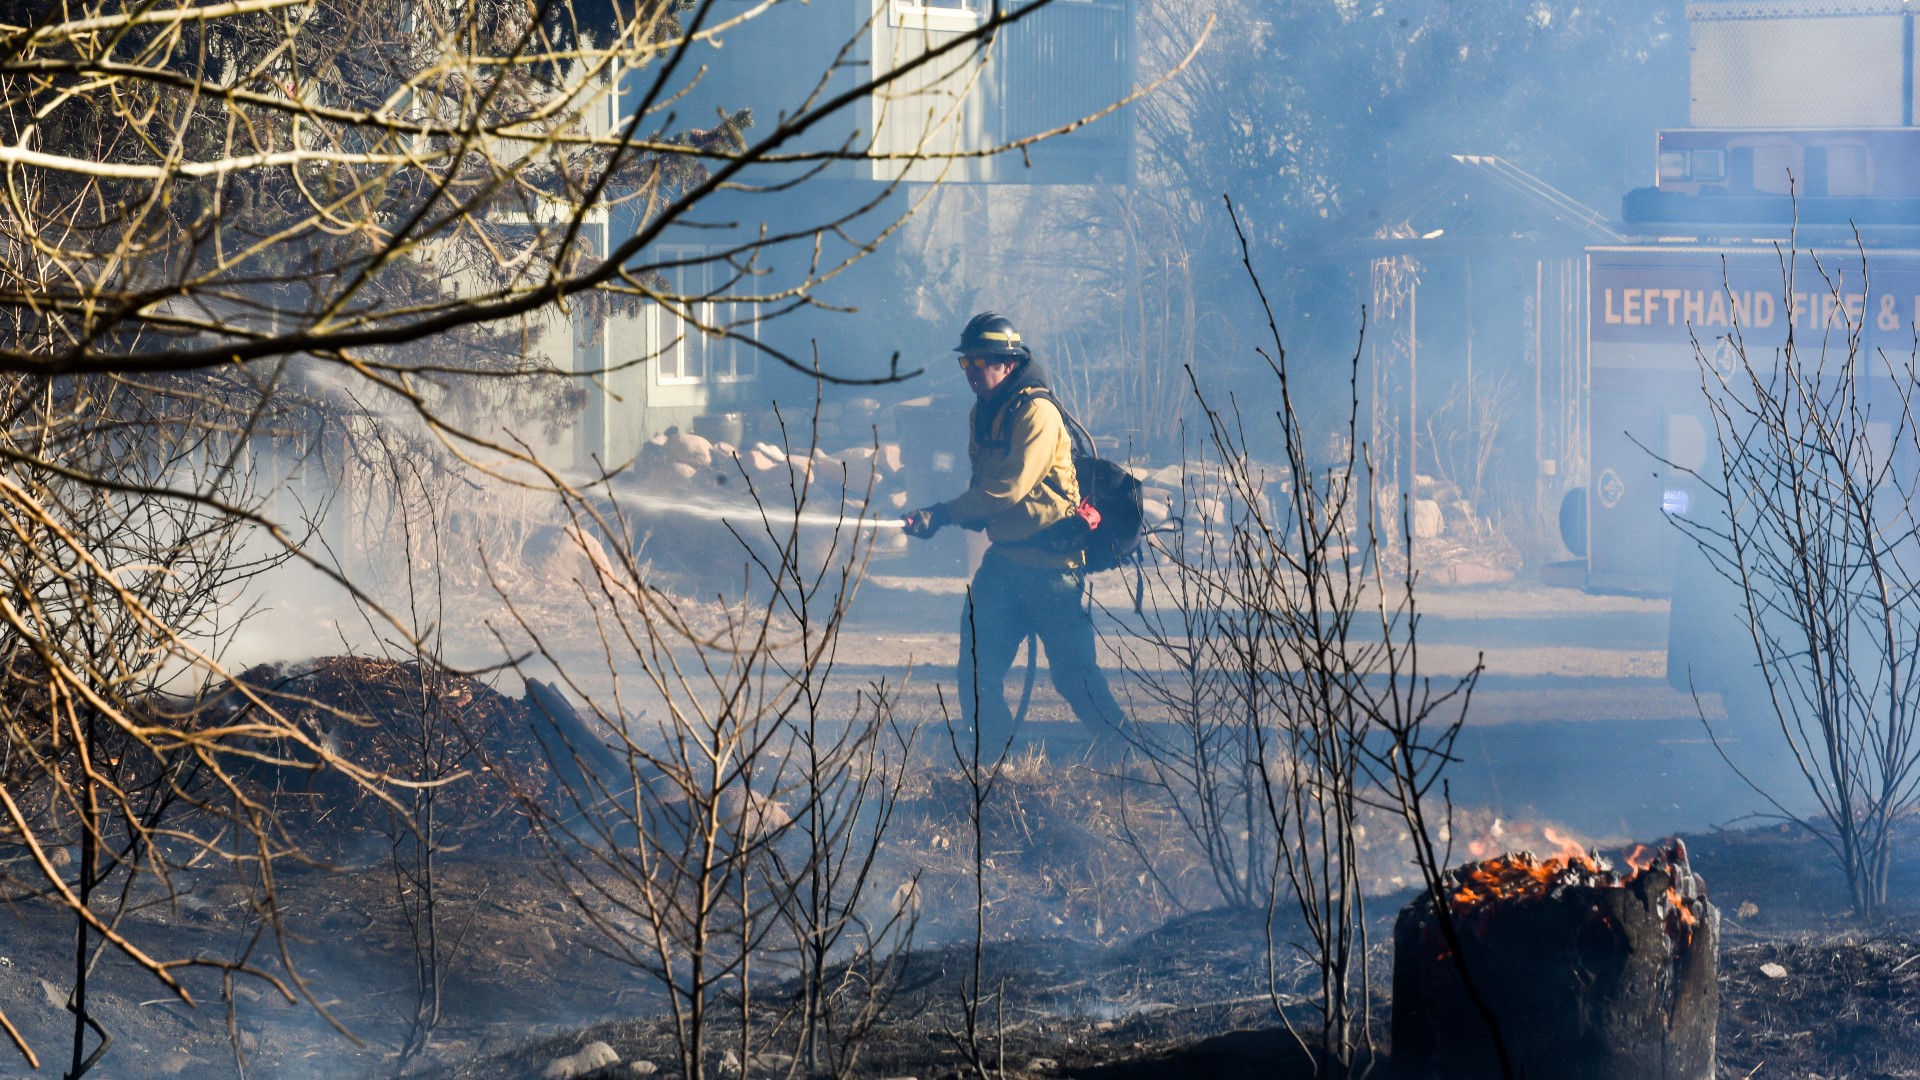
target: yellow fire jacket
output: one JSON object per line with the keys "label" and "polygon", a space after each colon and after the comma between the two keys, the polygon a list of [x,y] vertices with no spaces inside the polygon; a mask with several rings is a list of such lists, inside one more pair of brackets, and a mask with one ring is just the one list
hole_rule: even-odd
{"label": "yellow fire jacket", "polygon": [[[1073,569],[1084,560],[1080,550],[1057,551],[1030,542],[1039,532],[1074,515],[1081,499],[1072,458],[1072,442],[1063,417],[1055,403],[1035,395],[1036,386],[1017,387],[1005,402],[975,402],[968,446],[973,481],[964,493],[943,505],[954,523],[974,531],[985,530],[1000,555],[1019,564],[1042,568]],[[997,414],[982,421],[981,408],[997,409]]]}

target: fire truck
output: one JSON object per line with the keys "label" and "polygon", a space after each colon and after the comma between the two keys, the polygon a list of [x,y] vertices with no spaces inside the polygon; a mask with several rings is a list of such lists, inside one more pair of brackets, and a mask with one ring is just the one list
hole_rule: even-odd
{"label": "fire truck", "polygon": [[1622,218],[1638,242],[1587,249],[1589,482],[1562,507],[1562,538],[1586,560],[1586,585],[1593,590],[1672,594],[1668,679],[1678,685],[1732,693],[1754,678],[1751,650],[1734,588],[1713,570],[1669,517],[1699,512],[1703,485],[1688,471],[1709,466],[1716,442],[1703,385],[1741,359],[1771,357],[1791,327],[1801,349],[1843,348],[1846,326],[1860,327],[1863,348],[1911,356],[1920,319],[1920,127],[1915,127],[1918,0],[1721,0],[1686,5],[1691,40],[1689,128],[1658,131],[1655,184],[1625,196]]}

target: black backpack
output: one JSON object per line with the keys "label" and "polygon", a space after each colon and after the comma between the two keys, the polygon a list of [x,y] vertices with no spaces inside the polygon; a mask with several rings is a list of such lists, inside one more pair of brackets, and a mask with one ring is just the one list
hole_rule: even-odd
{"label": "black backpack", "polygon": [[1090,505],[1098,514],[1098,526],[1092,526],[1084,513],[1045,529],[1039,538],[1056,550],[1080,549],[1085,555],[1085,570],[1095,572],[1116,569],[1136,558],[1145,532],[1141,482],[1115,462],[1098,457],[1090,434],[1046,387],[1038,387],[1029,394],[1052,402],[1066,421],[1072,445],[1072,459],[1083,506]]}

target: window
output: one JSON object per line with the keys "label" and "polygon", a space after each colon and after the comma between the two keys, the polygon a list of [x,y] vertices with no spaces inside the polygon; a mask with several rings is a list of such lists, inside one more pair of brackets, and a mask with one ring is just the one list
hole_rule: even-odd
{"label": "window", "polygon": [[665,245],[656,249],[660,270],[674,303],[658,305],[658,339],[662,348],[654,363],[658,385],[743,382],[758,379],[760,353],[754,342],[758,332],[759,304],[713,298],[713,279],[730,277],[727,265],[714,266],[710,249],[695,245]]}
{"label": "window", "polygon": [[704,248],[688,246],[664,246],[658,249],[659,261],[668,264],[659,269],[674,303],[659,306],[659,338],[661,351],[655,361],[656,381],[661,385],[699,383],[706,379],[708,340],[696,324],[705,321],[711,303],[706,300],[708,271]]}
{"label": "window", "polygon": [[962,30],[970,28],[979,22],[990,0],[891,0],[891,25],[898,27],[919,27],[938,30]]}
{"label": "window", "polygon": [[754,343],[758,332],[759,304],[743,302],[724,302],[713,305],[721,312],[720,326],[726,330],[727,336],[710,342],[711,364],[710,376],[713,382],[738,382],[756,379],[759,372],[760,351]]}

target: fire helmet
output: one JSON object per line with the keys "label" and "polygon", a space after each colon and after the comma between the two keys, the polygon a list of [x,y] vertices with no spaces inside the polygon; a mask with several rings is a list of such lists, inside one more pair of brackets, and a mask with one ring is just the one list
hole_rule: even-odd
{"label": "fire helmet", "polygon": [[1027,359],[1031,354],[1010,319],[995,312],[984,312],[974,316],[964,327],[959,345],[953,351],[966,356],[1005,356],[1011,359]]}

